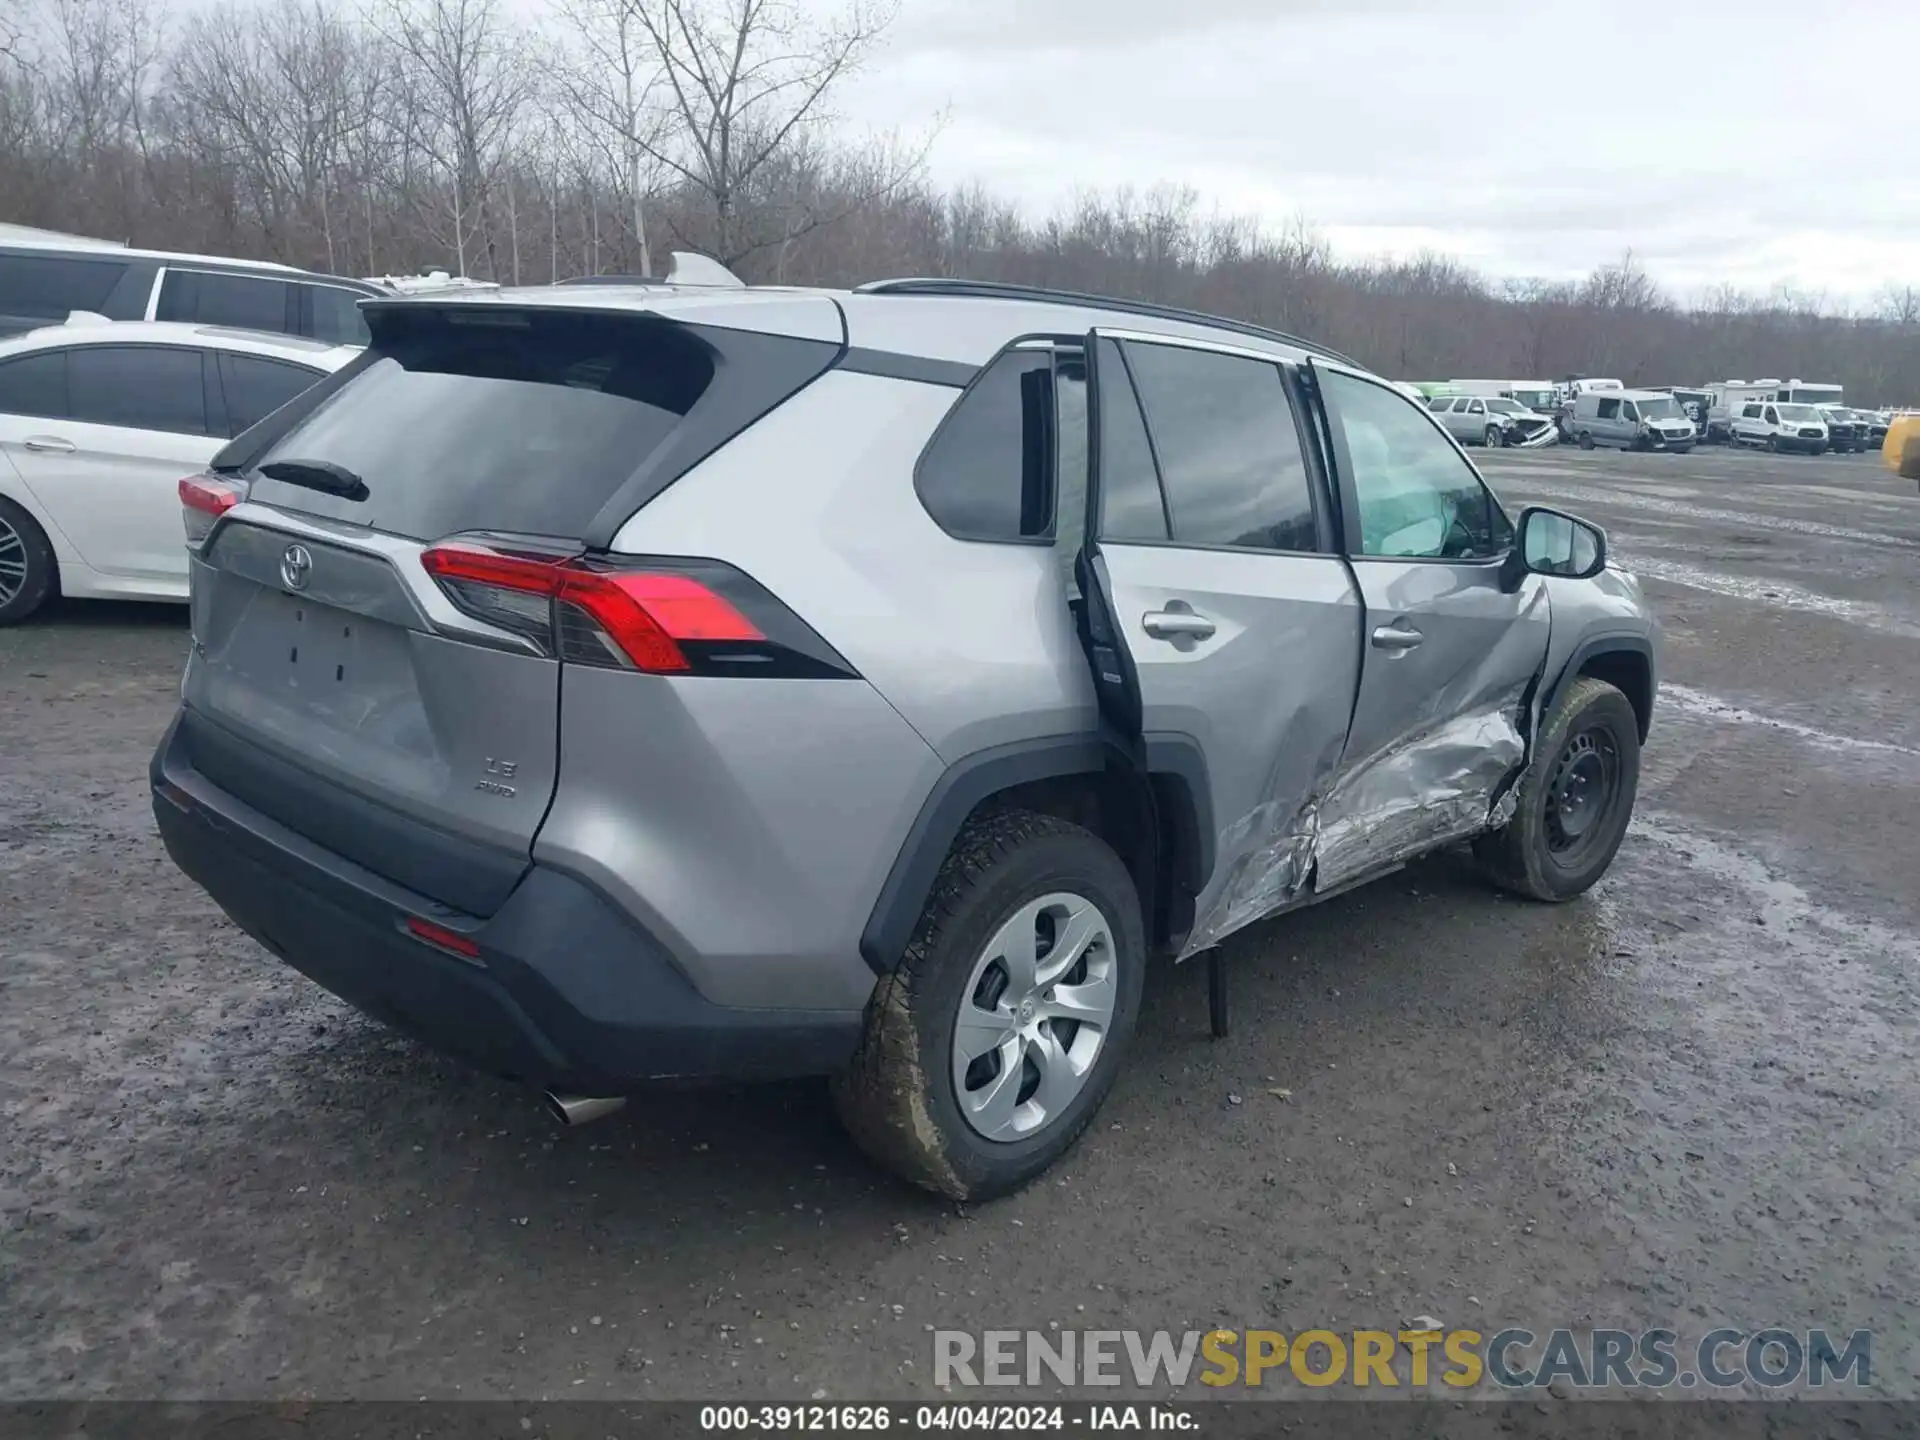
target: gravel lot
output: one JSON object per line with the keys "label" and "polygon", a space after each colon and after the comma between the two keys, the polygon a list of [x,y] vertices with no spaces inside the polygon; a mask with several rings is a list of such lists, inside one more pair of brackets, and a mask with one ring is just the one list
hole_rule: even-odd
{"label": "gravel lot", "polygon": [[1490,456],[1488,469],[1509,499],[1556,502],[1603,523],[1660,608],[1668,643],[1637,822],[1610,877],[1581,903],[1549,909],[1498,897],[1450,857],[1236,939],[1236,1032],[1209,1040],[1201,968],[1156,976],[1133,1061],[1096,1128],[1060,1171],[1014,1199],[966,1213],[888,1182],[851,1151],[818,1086],[650,1092],[603,1124],[561,1133],[531,1095],[472,1075],[380,1030],[265,956],[170,867],[151,828],[144,767],[177,695],[184,612],[70,604],[0,644],[0,1397],[910,1397],[931,1387],[930,1327],[1399,1326],[1421,1313],[1455,1325],[1873,1328],[1876,1388],[1920,1398],[1920,1080],[1914,1064],[1920,993],[1920,496],[1871,458],[1549,453]]}

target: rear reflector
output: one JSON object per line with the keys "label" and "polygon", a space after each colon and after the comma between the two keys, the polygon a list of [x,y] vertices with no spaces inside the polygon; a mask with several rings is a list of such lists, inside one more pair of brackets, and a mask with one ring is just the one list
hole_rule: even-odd
{"label": "rear reflector", "polygon": [[407,917],[404,928],[416,939],[465,959],[478,961],[481,948],[476,941],[446,927],[419,917]]}
{"label": "rear reflector", "polygon": [[188,542],[196,546],[206,538],[219,518],[244,498],[245,490],[240,484],[207,474],[184,477],[178,483],[178,495],[183,507],[183,516]]}
{"label": "rear reflector", "polygon": [[[420,556],[424,568],[470,611],[551,644],[556,633],[564,636],[564,658],[581,663],[609,665],[657,674],[689,673],[697,668],[682,643],[763,643],[767,636],[731,602],[692,575],[658,571],[597,568],[576,559],[554,559],[506,553],[461,542],[431,547]],[[545,599],[552,608],[546,616],[528,612],[523,596]]]}

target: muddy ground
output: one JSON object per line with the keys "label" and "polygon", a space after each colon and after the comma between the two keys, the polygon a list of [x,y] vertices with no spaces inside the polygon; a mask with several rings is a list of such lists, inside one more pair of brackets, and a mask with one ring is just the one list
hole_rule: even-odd
{"label": "muddy ground", "polygon": [[1156,976],[1131,1066],[1087,1140],[1058,1172],[1019,1197],[964,1213],[877,1175],[838,1134],[820,1085],[649,1093],[603,1124],[560,1133],[532,1095],[471,1075],[360,1019],[239,936],[165,860],[149,815],[144,766],[175,700],[186,635],[179,611],[72,605],[0,639],[0,1397],[912,1396],[930,1388],[931,1327],[1397,1327],[1418,1314],[1455,1325],[1872,1328],[1874,1389],[1920,1397],[1920,1079],[1915,1063],[1920,1017],[1920,497],[1871,458],[1549,454],[1490,457],[1489,472],[1513,500],[1554,500],[1602,522],[1657,602],[1666,628],[1665,678],[1635,826],[1610,877],[1585,900],[1556,910],[1500,898],[1449,857],[1235,940],[1236,1031],[1210,1041],[1199,968]]}

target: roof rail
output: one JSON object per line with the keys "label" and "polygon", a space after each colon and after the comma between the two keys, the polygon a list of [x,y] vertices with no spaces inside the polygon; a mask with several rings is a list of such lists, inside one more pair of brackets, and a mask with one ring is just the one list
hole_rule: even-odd
{"label": "roof rail", "polygon": [[1205,312],[1134,300],[1017,284],[938,277],[909,277],[869,282],[853,288],[856,294],[945,296],[1057,303],[1085,308],[1121,311],[1212,327],[1298,347],[1339,362],[1361,368],[1351,357],[1298,335]]}

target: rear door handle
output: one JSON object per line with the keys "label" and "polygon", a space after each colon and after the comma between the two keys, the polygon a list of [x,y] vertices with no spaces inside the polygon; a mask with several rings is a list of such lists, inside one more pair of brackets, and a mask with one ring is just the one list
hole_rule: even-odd
{"label": "rear door handle", "polygon": [[60,436],[28,436],[22,441],[23,448],[30,451],[41,452],[72,453],[78,448],[74,443]]}
{"label": "rear door handle", "polygon": [[1378,627],[1373,630],[1371,640],[1373,647],[1389,651],[1402,652],[1418,647],[1423,641],[1424,637],[1421,632],[1397,623],[1392,625]]}
{"label": "rear door handle", "polygon": [[1142,618],[1142,624],[1147,633],[1157,638],[1170,639],[1183,636],[1203,640],[1216,634],[1216,624],[1208,618],[1191,611],[1164,610],[1146,613]]}

